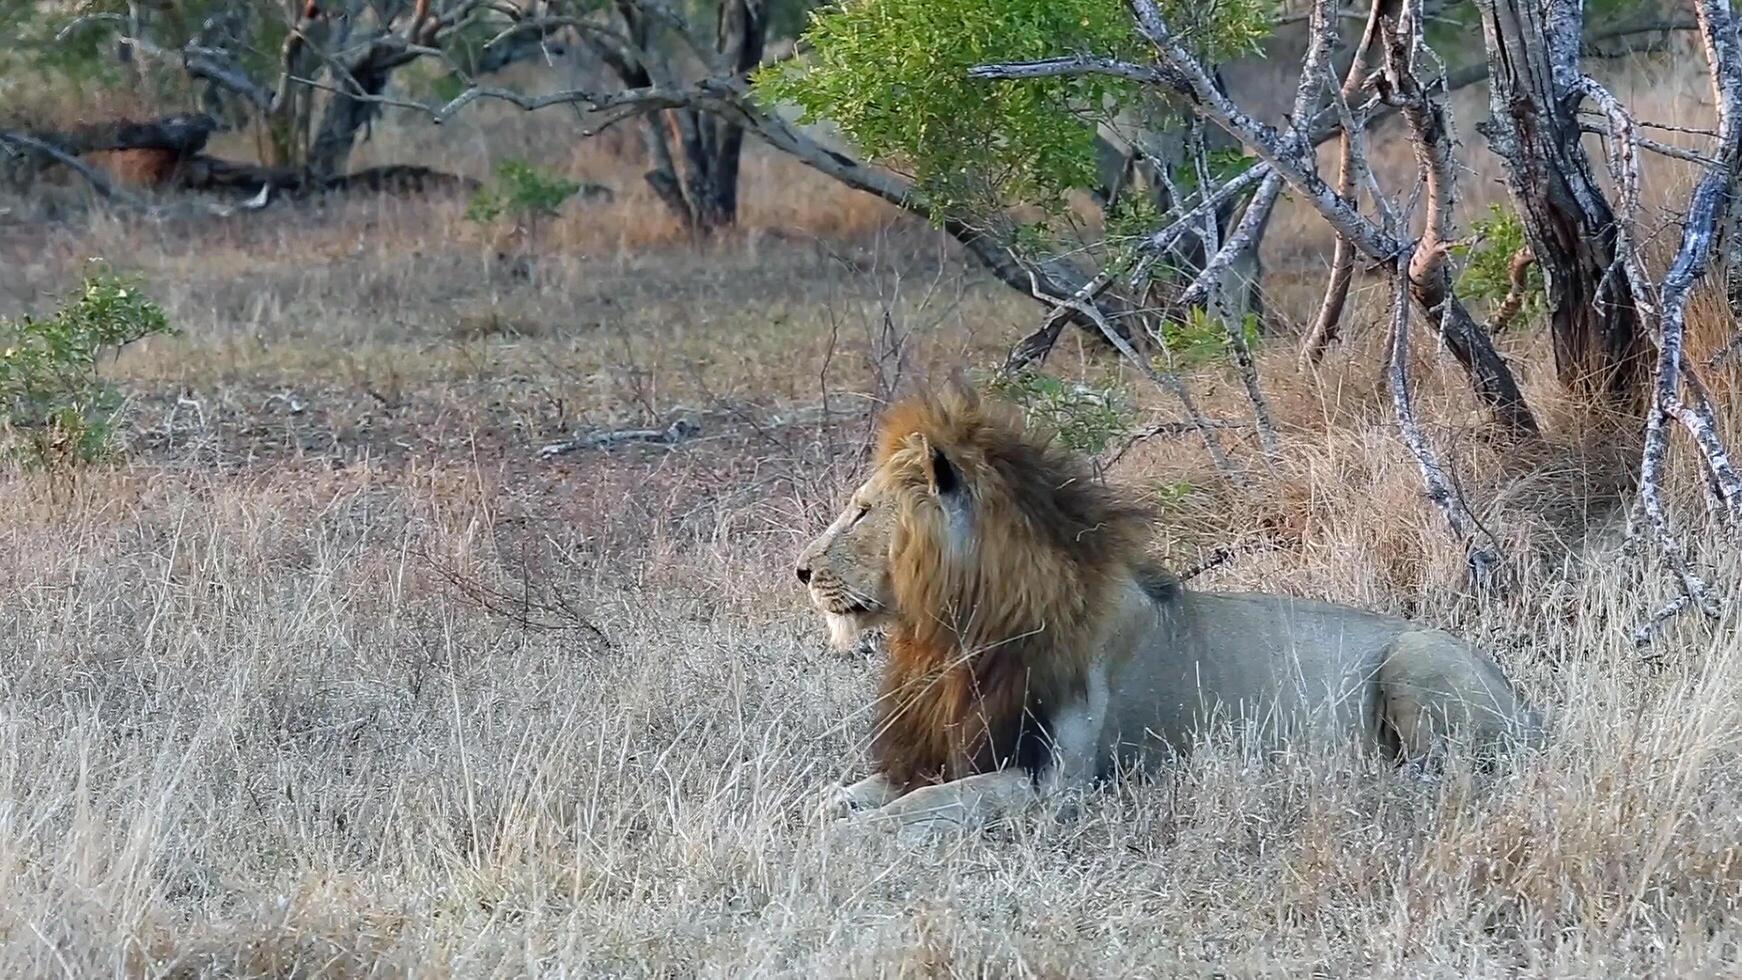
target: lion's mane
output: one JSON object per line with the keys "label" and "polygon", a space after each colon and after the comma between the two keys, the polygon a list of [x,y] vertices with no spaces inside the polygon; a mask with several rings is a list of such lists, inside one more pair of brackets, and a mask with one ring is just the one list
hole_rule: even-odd
{"label": "lion's mane", "polygon": [[907,788],[1016,764],[1036,773],[1047,761],[1049,717],[1055,706],[1081,694],[1099,625],[1114,611],[1117,590],[1135,576],[1159,596],[1172,587],[1172,580],[1142,560],[1149,512],[1129,496],[1093,478],[1079,458],[1041,431],[1028,427],[1012,409],[953,385],[891,407],[880,427],[875,463],[898,502],[890,569],[898,619],[892,623],[872,753],[893,784]]}

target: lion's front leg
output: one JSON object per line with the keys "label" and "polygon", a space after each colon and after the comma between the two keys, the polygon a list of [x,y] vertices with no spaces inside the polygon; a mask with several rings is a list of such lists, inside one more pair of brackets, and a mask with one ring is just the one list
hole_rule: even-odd
{"label": "lion's front leg", "polygon": [[973,827],[1021,808],[1039,797],[1031,776],[1022,769],[1007,769],[920,788],[898,797],[865,815],[864,819],[895,824],[905,836]]}
{"label": "lion's front leg", "polygon": [[880,809],[899,797],[899,790],[883,773],[877,773],[851,784],[837,784],[824,791],[820,806],[824,820],[833,820],[859,812]]}

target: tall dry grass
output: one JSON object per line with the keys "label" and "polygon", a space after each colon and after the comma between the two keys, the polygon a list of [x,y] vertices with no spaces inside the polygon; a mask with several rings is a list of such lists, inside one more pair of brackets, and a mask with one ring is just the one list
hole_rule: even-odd
{"label": "tall dry grass", "polygon": [[[1677,621],[1648,657],[1632,647],[1631,630],[1673,593],[1653,554],[1626,541],[1631,450],[1558,405],[1544,341],[1524,334],[1504,341],[1551,430],[1552,448],[1525,456],[1488,438],[1458,373],[1424,341],[1414,353],[1421,414],[1520,577],[1506,597],[1465,594],[1461,550],[1423,496],[1376,377],[1381,297],[1373,290],[1321,375],[1299,376],[1284,339],[1262,353],[1264,380],[1284,429],[1281,459],[1266,471],[1248,430],[1227,431],[1257,487],[1232,489],[1190,440],[1149,440],[1114,467],[1114,477],[1167,489],[1156,548],[1181,567],[1226,544],[1242,550],[1191,584],[1327,597],[1418,617],[1481,642],[1551,715],[1552,743],[1515,772],[1427,781],[1306,747],[1275,760],[1210,750],[1162,774],[1109,786],[1070,821],[1032,813],[1005,826],[911,850],[884,836],[832,834],[812,818],[816,787],[860,767],[874,663],[830,653],[788,570],[792,553],[833,509],[860,461],[871,394],[962,362],[989,363],[1036,313],[913,224],[764,156],[752,163],[745,234],[698,248],[659,226],[630,169],[503,116],[514,152],[620,188],[613,205],[564,214],[516,268],[448,205],[358,201],[234,222],[157,224],[82,212],[0,240],[0,310],[42,309],[93,254],[142,272],[185,334],[131,351],[109,368],[134,402],[126,461],[74,474],[0,471],[0,976],[1349,976],[1721,976],[1742,973],[1742,674],[1733,622]],[[1267,257],[1284,315],[1310,314],[1323,229],[1288,213]],[[630,447],[536,462],[536,446],[575,430],[653,424],[698,417],[703,436],[672,449]],[[1742,581],[1735,549],[1706,531],[1695,473],[1676,471],[1676,514],[1714,582]],[[1683,76],[1646,65],[1629,93],[1662,119],[1682,110]],[[1244,418],[1239,385],[1212,369],[1192,381],[1218,419]],[[1099,378],[1109,363],[1070,340],[1050,362],[1058,373]],[[1702,308],[1699,349],[1720,343],[1729,325],[1714,302]],[[427,137],[384,125],[371,154]],[[1730,376],[1709,378],[1732,420],[1742,408]],[[1171,418],[1166,402],[1134,387],[1145,417]],[[476,136],[474,173],[487,173],[494,140]]]}

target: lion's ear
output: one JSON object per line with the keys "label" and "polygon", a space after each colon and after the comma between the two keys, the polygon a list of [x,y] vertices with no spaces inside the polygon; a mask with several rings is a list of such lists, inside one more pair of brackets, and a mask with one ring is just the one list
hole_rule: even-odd
{"label": "lion's ear", "polygon": [[942,450],[931,445],[928,454],[927,471],[929,488],[934,495],[945,496],[955,493],[960,487],[961,480],[959,471]]}

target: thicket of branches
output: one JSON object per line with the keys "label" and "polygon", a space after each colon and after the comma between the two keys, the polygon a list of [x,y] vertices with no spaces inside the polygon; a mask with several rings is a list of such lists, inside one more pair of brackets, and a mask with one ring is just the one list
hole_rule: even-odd
{"label": "thicket of branches", "polygon": [[[100,38],[127,57],[173,67],[191,81],[213,126],[259,121],[271,144],[264,161],[328,179],[343,171],[358,134],[387,105],[442,123],[480,102],[583,109],[576,137],[616,124],[641,127],[652,189],[698,234],[732,224],[743,141],[750,135],[837,180],[933,220],[1005,283],[1042,303],[1044,313],[1002,366],[1011,374],[1044,358],[1067,323],[1090,330],[1174,399],[1230,480],[1248,480],[1164,358],[1171,332],[1188,323],[1223,332],[1267,453],[1279,445],[1249,343],[1263,313],[1258,249],[1283,192],[1304,201],[1337,235],[1324,296],[1301,341],[1300,363],[1310,369],[1337,343],[1358,265],[1395,278],[1387,376],[1399,428],[1433,500],[1467,547],[1474,580],[1496,584],[1503,561],[1467,509],[1415,416],[1405,370],[1408,332],[1419,319],[1453,357],[1506,440],[1541,441],[1542,424],[1492,337],[1528,301],[1541,303],[1564,396],[1606,417],[1636,421],[1642,442],[1638,479],[1641,512],[1679,585],[1679,596],[1640,636],[1685,607],[1717,614],[1713,591],[1692,568],[1663,501],[1671,432],[1680,429],[1701,469],[1716,519],[1732,529],[1742,520],[1742,487],[1705,385],[1685,352],[1686,309],[1696,284],[1730,262],[1742,90],[1738,27],[1727,0],[1585,3],[1575,0],[1373,0],[1360,9],[1314,0],[1279,14],[1267,0],[864,0],[815,12],[795,46],[769,43],[798,23],[806,2],[715,0],[682,5],[660,0],[430,0],[114,6],[58,23],[45,43],[73,48]],[[1457,172],[1445,104],[1452,90],[1487,79],[1492,112],[1477,128],[1508,180],[1516,241],[1490,273],[1508,292],[1485,321],[1459,296],[1451,255],[1469,242],[1455,220]],[[1706,62],[1718,118],[1703,150],[1669,148],[1587,70],[1590,59],[1634,52],[1679,37],[1694,38]],[[1298,80],[1287,116],[1267,121],[1231,97],[1217,66],[1257,51],[1281,24],[1306,33]],[[1655,272],[1640,248],[1640,158],[1663,152],[1700,167],[1673,256]],[[544,59],[558,48],[580,51],[609,83],[529,93],[491,81],[500,68]],[[1389,186],[1369,163],[1368,132],[1388,117],[1405,132],[1419,177]],[[76,163],[76,149],[41,134],[0,132],[0,144]],[[391,83],[409,64],[433,65],[440,84],[420,94]],[[832,120],[855,149],[824,143],[803,121]],[[1480,28],[1481,57],[1448,46],[1434,41]],[[1103,212],[1091,222],[1065,202],[1086,190]],[[1332,140],[1335,166],[1321,173],[1316,148]],[[1580,137],[1600,134],[1602,159],[1588,159]]]}

